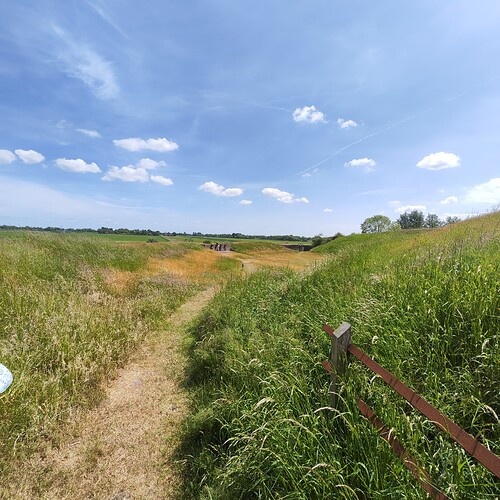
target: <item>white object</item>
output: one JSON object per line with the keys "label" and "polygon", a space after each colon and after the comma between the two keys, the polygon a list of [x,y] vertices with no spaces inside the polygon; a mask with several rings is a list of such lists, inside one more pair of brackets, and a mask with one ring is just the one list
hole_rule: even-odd
{"label": "white object", "polygon": [[0,363],[0,393],[4,392],[11,384],[13,380],[13,376],[9,369],[7,369],[4,365]]}

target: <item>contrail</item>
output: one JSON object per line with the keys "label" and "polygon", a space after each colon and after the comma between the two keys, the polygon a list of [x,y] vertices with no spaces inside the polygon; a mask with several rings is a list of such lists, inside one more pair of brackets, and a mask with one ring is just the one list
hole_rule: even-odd
{"label": "contrail", "polygon": [[444,105],[459,99],[469,93],[473,90],[482,86],[484,86],[500,77],[500,75],[497,75],[460,93],[437,104],[427,108],[420,112],[405,118],[397,122],[384,127],[381,129],[363,137],[337,150],[326,158],[303,170],[293,175],[294,176],[304,175],[304,174],[325,163],[333,158],[340,153],[352,147],[369,139],[417,118]]}

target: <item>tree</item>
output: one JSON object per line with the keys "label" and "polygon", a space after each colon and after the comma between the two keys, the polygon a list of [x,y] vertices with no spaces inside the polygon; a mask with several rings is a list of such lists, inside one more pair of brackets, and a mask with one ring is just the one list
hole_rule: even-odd
{"label": "tree", "polygon": [[445,221],[444,224],[444,225],[453,224],[460,221],[461,219],[457,216],[448,216]]}
{"label": "tree", "polygon": [[387,216],[381,215],[375,215],[368,218],[361,224],[361,233],[377,233],[387,231],[391,226],[391,220]]}
{"label": "tree", "polygon": [[410,213],[404,212],[406,213],[401,214],[397,222],[399,223],[402,229],[411,229],[420,228],[424,226],[424,217],[423,212],[418,210],[414,210]]}
{"label": "tree", "polygon": [[425,220],[424,225],[427,228],[435,228],[440,227],[444,224],[442,222],[436,214],[428,213]]}
{"label": "tree", "polygon": [[323,242],[323,238],[321,233],[318,235],[316,235],[311,239],[312,245],[313,248],[318,246],[322,244]]}

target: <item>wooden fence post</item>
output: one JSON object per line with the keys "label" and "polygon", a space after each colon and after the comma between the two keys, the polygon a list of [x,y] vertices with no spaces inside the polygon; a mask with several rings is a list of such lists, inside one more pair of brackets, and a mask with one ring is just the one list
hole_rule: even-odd
{"label": "wooden fence post", "polygon": [[330,380],[331,380],[329,392],[331,396],[331,405],[333,409],[337,407],[338,392],[340,386],[339,381],[339,377],[343,376],[347,369],[347,350],[351,342],[351,324],[344,322],[341,326],[334,331],[334,330],[326,324],[323,328],[330,336],[332,338],[331,361],[331,365]]}

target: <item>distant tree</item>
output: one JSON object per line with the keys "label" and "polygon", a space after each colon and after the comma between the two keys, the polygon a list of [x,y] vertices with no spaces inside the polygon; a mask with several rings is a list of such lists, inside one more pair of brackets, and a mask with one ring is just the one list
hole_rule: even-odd
{"label": "distant tree", "polygon": [[400,215],[399,219],[397,221],[400,225],[402,229],[411,229],[422,228],[424,225],[424,217],[423,212],[418,210],[414,210],[408,213],[406,212]]}
{"label": "distant tree", "polygon": [[361,224],[361,233],[376,233],[383,232],[389,230],[391,224],[391,220],[387,216],[381,215],[375,215],[368,218]]}
{"label": "distant tree", "polygon": [[435,228],[440,227],[444,224],[442,222],[436,214],[428,213],[425,219],[424,223],[424,227],[429,228]]}
{"label": "distant tree", "polygon": [[401,230],[401,226],[398,221],[393,221],[390,226],[388,230],[389,231],[397,231]]}
{"label": "distant tree", "polygon": [[322,234],[320,234],[315,236],[311,239],[312,245],[313,248],[318,246],[322,244],[323,243],[323,239]]}
{"label": "distant tree", "polygon": [[444,224],[445,225],[453,224],[460,221],[461,219],[457,216],[448,216],[445,221]]}

